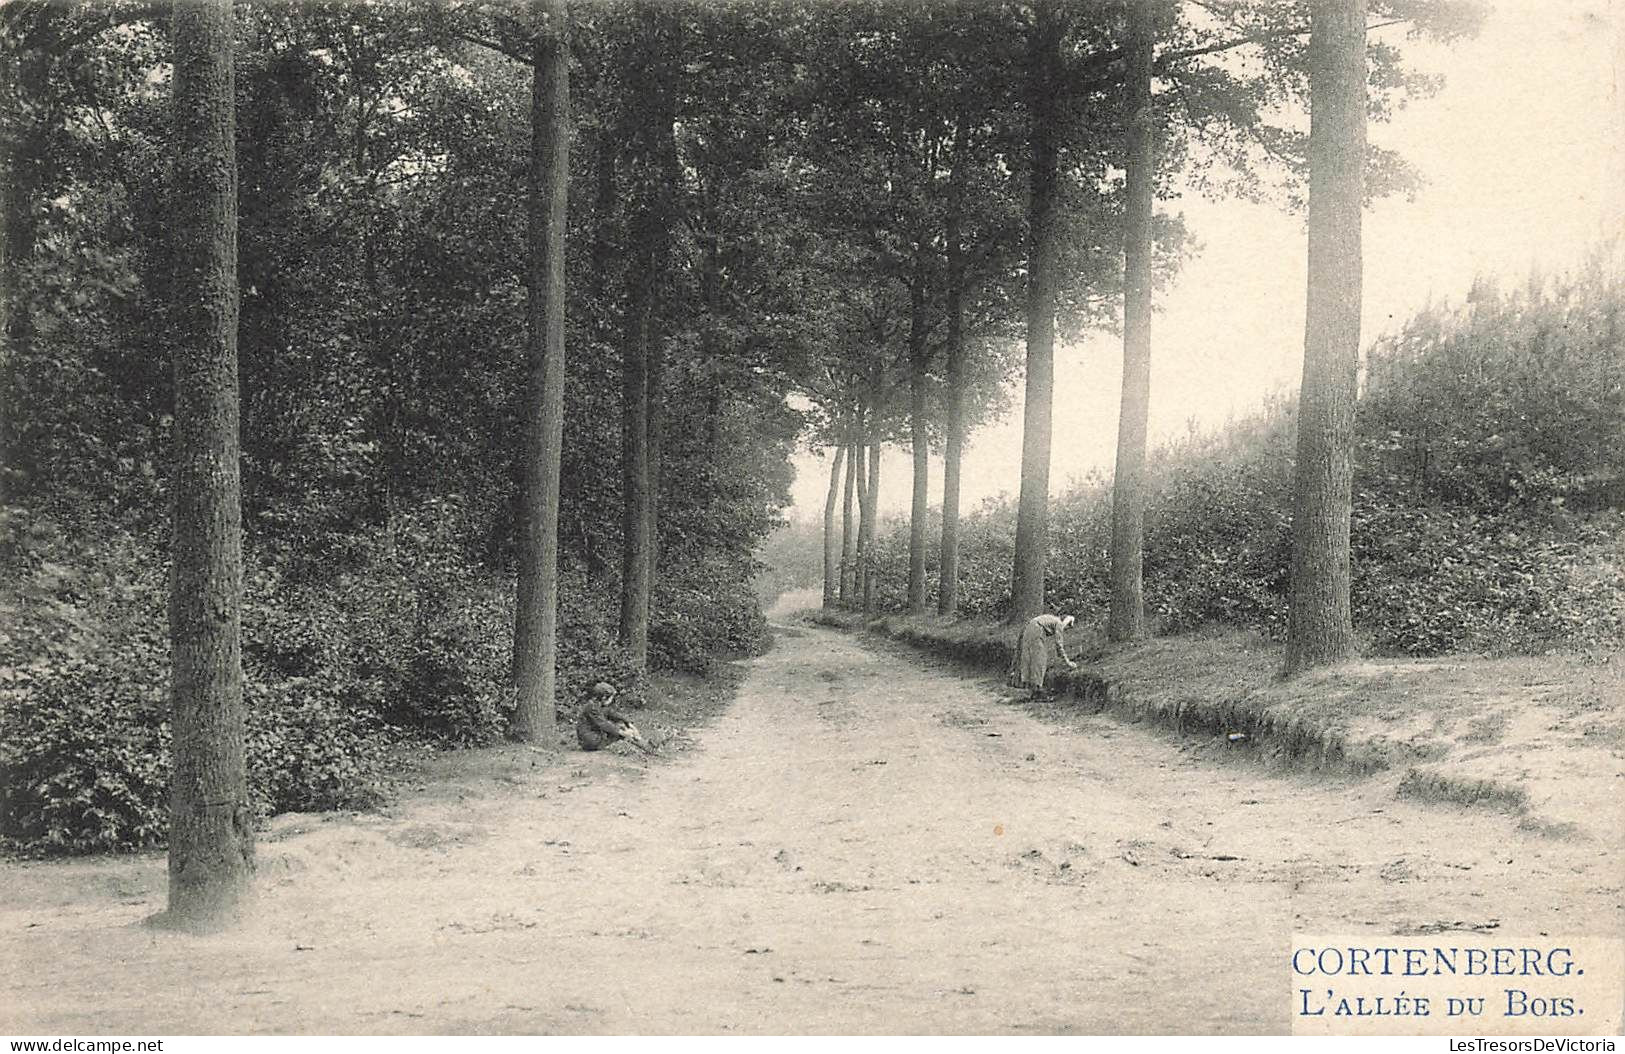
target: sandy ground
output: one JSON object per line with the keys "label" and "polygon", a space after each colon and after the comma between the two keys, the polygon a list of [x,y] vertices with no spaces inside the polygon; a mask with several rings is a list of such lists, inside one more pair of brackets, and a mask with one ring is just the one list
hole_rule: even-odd
{"label": "sandy ground", "polygon": [[281,817],[262,841],[259,903],[252,923],[234,935],[192,939],[139,925],[163,903],[161,856],[0,866],[0,1034],[716,1032],[1287,1032],[1289,946],[1293,932],[1614,935],[1622,933],[1622,866],[1616,850],[1593,839],[1540,836],[1495,813],[1403,803],[1382,780],[1343,783],[1274,773],[1196,743],[1095,717],[1043,721],[1003,698],[994,682],[969,680],[824,628],[785,627],[772,653],[750,663],[737,700],[684,754],[652,759],[619,753],[547,755],[514,748],[460,755],[383,815]]}

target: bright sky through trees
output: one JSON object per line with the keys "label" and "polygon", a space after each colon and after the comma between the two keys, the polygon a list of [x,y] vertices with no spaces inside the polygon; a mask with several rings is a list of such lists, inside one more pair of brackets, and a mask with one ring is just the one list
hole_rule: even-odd
{"label": "bright sky through trees", "polygon": [[[1447,46],[1404,40],[1402,26],[1377,31],[1397,38],[1418,70],[1444,77],[1443,90],[1370,127],[1373,143],[1401,152],[1426,181],[1413,198],[1384,198],[1368,213],[1365,234],[1365,345],[1432,299],[1460,300],[1478,273],[1517,283],[1535,266],[1550,271],[1569,267],[1608,232],[1625,232],[1625,0],[1497,0],[1479,35]],[[1182,433],[1193,420],[1208,429],[1260,405],[1270,394],[1294,391],[1302,369],[1305,254],[1303,220],[1274,206],[1188,195],[1157,208],[1182,211],[1201,248],[1160,296],[1153,326],[1152,442]],[[1101,334],[1057,351],[1052,491],[1063,492],[1072,478],[1112,464],[1121,376],[1121,339]],[[965,455],[964,508],[1018,486],[1020,455],[1019,385],[1016,405],[1006,421],[972,435]],[[805,454],[798,458],[792,517],[807,521],[820,515],[828,463]],[[882,503],[888,514],[907,511],[906,450],[887,449]],[[940,503],[940,464],[933,459],[931,502]]]}

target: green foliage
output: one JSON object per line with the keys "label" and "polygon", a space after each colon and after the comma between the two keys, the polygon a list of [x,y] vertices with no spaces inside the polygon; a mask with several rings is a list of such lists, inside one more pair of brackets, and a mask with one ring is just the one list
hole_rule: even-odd
{"label": "green foliage", "polygon": [[1369,627],[1376,644],[1383,650],[1423,656],[1457,650],[1524,655],[1619,640],[1625,635],[1625,551],[1618,542],[1625,519],[1616,511],[1583,518],[1534,521],[1516,515],[1486,514],[1463,508],[1381,506],[1357,512],[1353,527],[1356,545],[1354,599],[1357,624]]}
{"label": "green foliage", "polygon": [[110,663],[82,657],[20,666],[0,666],[0,836],[6,844],[52,853],[131,848],[160,843],[167,826],[167,725],[156,718],[167,702],[152,669],[139,654]]}
{"label": "green foliage", "polygon": [[593,684],[602,681],[614,686],[623,702],[637,707],[645,700],[650,689],[647,674],[633,666],[616,638],[615,592],[602,583],[594,586],[582,572],[576,570],[565,573],[561,582],[559,619],[557,691],[562,710],[569,714],[571,702],[583,699]]}
{"label": "green foliage", "polygon": [[1370,349],[1370,393],[1361,408],[1364,464],[1375,486],[1404,490],[1428,500],[1486,510],[1510,506],[1532,516],[1557,509],[1589,510],[1625,506],[1625,317],[1625,247],[1615,245],[1598,251],[1582,270],[1549,281],[1535,275],[1521,288],[1503,294],[1487,281],[1478,283],[1460,309],[1431,306]]}
{"label": "green foliage", "polygon": [[314,811],[375,806],[382,800],[393,737],[378,718],[356,706],[337,676],[329,674],[310,678],[297,677],[271,681],[247,680],[244,691],[248,714],[247,745],[251,793],[256,813],[262,817],[288,811]]}
{"label": "green foliage", "polygon": [[78,852],[146,845],[160,839],[167,821],[167,760],[165,756],[168,662],[160,565],[126,534],[105,531],[94,552],[75,545],[57,522],[16,506],[0,506],[0,679],[0,841],[45,852]]}
{"label": "green foliage", "polygon": [[[39,852],[81,852],[159,844],[167,827],[169,671],[164,560],[140,539],[103,524],[93,545],[75,544],[55,523],[8,506],[0,520],[0,553],[10,586],[0,591],[0,611],[9,630],[0,636],[0,837],[13,846]],[[257,813],[364,806],[378,799],[392,743],[366,679],[335,659],[332,627],[294,616],[255,590],[245,610],[245,686],[250,793]]]}
{"label": "green foliage", "polygon": [[650,630],[651,653],[657,666],[703,673],[721,657],[737,657],[759,653],[767,642],[767,624],[750,583],[758,565],[747,557],[727,565],[708,564],[705,575],[663,573],[656,588]]}

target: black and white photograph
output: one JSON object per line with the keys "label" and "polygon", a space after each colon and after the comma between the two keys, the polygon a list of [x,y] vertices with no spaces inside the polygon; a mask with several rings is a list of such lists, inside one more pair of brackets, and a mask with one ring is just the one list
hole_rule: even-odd
{"label": "black and white photograph", "polygon": [[1625,1014],[1625,2],[1589,0],[0,0],[0,1034],[11,1051],[187,1054],[250,1037],[376,1050],[411,1037],[904,1036],[1275,1037],[1324,1050],[1332,1037],[1425,1037],[1440,1050],[1614,1051]]}

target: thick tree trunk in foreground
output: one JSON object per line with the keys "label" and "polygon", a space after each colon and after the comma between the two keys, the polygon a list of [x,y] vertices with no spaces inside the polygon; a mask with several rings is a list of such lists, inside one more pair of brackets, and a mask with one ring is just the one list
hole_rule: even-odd
{"label": "thick tree trunk in foreground", "polygon": [[835,533],[836,510],[839,500],[842,471],[845,458],[845,445],[837,445],[834,449],[823,521],[823,575],[822,606],[827,609],[835,607],[839,592],[841,539]]}
{"label": "thick tree trunk in foreground", "polygon": [[567,18],[564,0],[543,0],[536,8],[537,31],[533,85],[529,217],[529,276],[524,443],[522,454],[522,520],[512,671],[517,703],[511,731],[517,739],[550,744],[555,732],[560,469],[564,406],[564,278],[570,131]]}
{"label": "thick tree trunk in foreground", "polygon": [[1150,331],[1152,312],[1152,232],[1155,156],[1152,86],[1155,28],[1152,0],[1136,0],[1129,7],[1128,76],[1130,119],[1126,168],[1127,199],[1124,235],[1124,364],[1113,491],[1108,634],[1113,641],[1136,640],[1144,635],[1143,594],[1143,528],[1145,501],[1145,464],[1150,388]]}
{"label": "thick tree trunk in foreground", "polygon": [[854,519],[854,503],[856,483],[860,473],[862,459],[861,448],[854,442],[849,441],[847,445],[848,454],[845,472],[842,519],[839,600],[842,605],[850,604],[855,598],[857,539],[858,532]]}
{"label": "thick tree trunk in foreground", "polygon": [[1350,530],[1353,438],[1362,289],[1361,225],[1366,127],[1365,0],[1316,0],[1311,9],[1311,122],[1307,305],[1304,371],[1299,403],[1293,526],[1293,550],[1286,667],[1288,674],[1348,659],[1354,651],[1350,598]]}
{"label": "thick tree trunk in foreground", "polygon": [[230,0],[180,0],[174,6],[174,305],[175,452],[173,557],[171,602],[173,742],[167,924],[194,930],[218,929],[236,920],[247,902],[253,868],[253,825],[247,790],[240,649],[241,545],[237,340],[238,308],[233,16]]}
{"label": "thick tree trunk in foreground", "polygon": [[964,171],[967,163],[968,118],[962,109],[956,123],[954,164],[950,176],[948,208],[945,227],[947,264],[947,341],[946,360],[947,411],[941,541],[939,563],[938,614],[946,615],[956,614],[958,590],[958,536],[961,470],[964,436],[965,372],[965,350],[963,330],[964,260],[960,237],[960,223],[963,206]]}
{"label": "thick tree trunk in foreground", "polygon": [[859,559],[862,575],[862,596],[864,612],[873,613],[877,606],[878,574],[874,551],[875,540],[878,528],[881,460],[881,444],[877,441],[870,443],[868,458],[867,514],[864,527],[860,531],[860,555]]}
{"label": "thick tree trunk in foreground", "polygon": [[1027,296],[1027,348],[1021,481],[1016,530],[1010,620],[1017,624],[1043,611],[1045,600],[1045,566],[1053,397],[1053,352],[1056,290],[1053,221],[1057,181],[1060,74],[1062,29],[1055,0],[1039,0],[1033,32],[1029,89],[1031,170],[1029,274]]}
{"label": "thick tree trunk in foreground", "polygon": [[909,613],[922,614],[926,612],[926,559],[929,467],[929,435],[927,425],[927,372],[929,365],[926,337],[926,306],[928,298],[926,258],[926,244],[923,237],[916,248],[911,297],[909,348],[910,414],[912,459],[912,481],[907,599]]}

